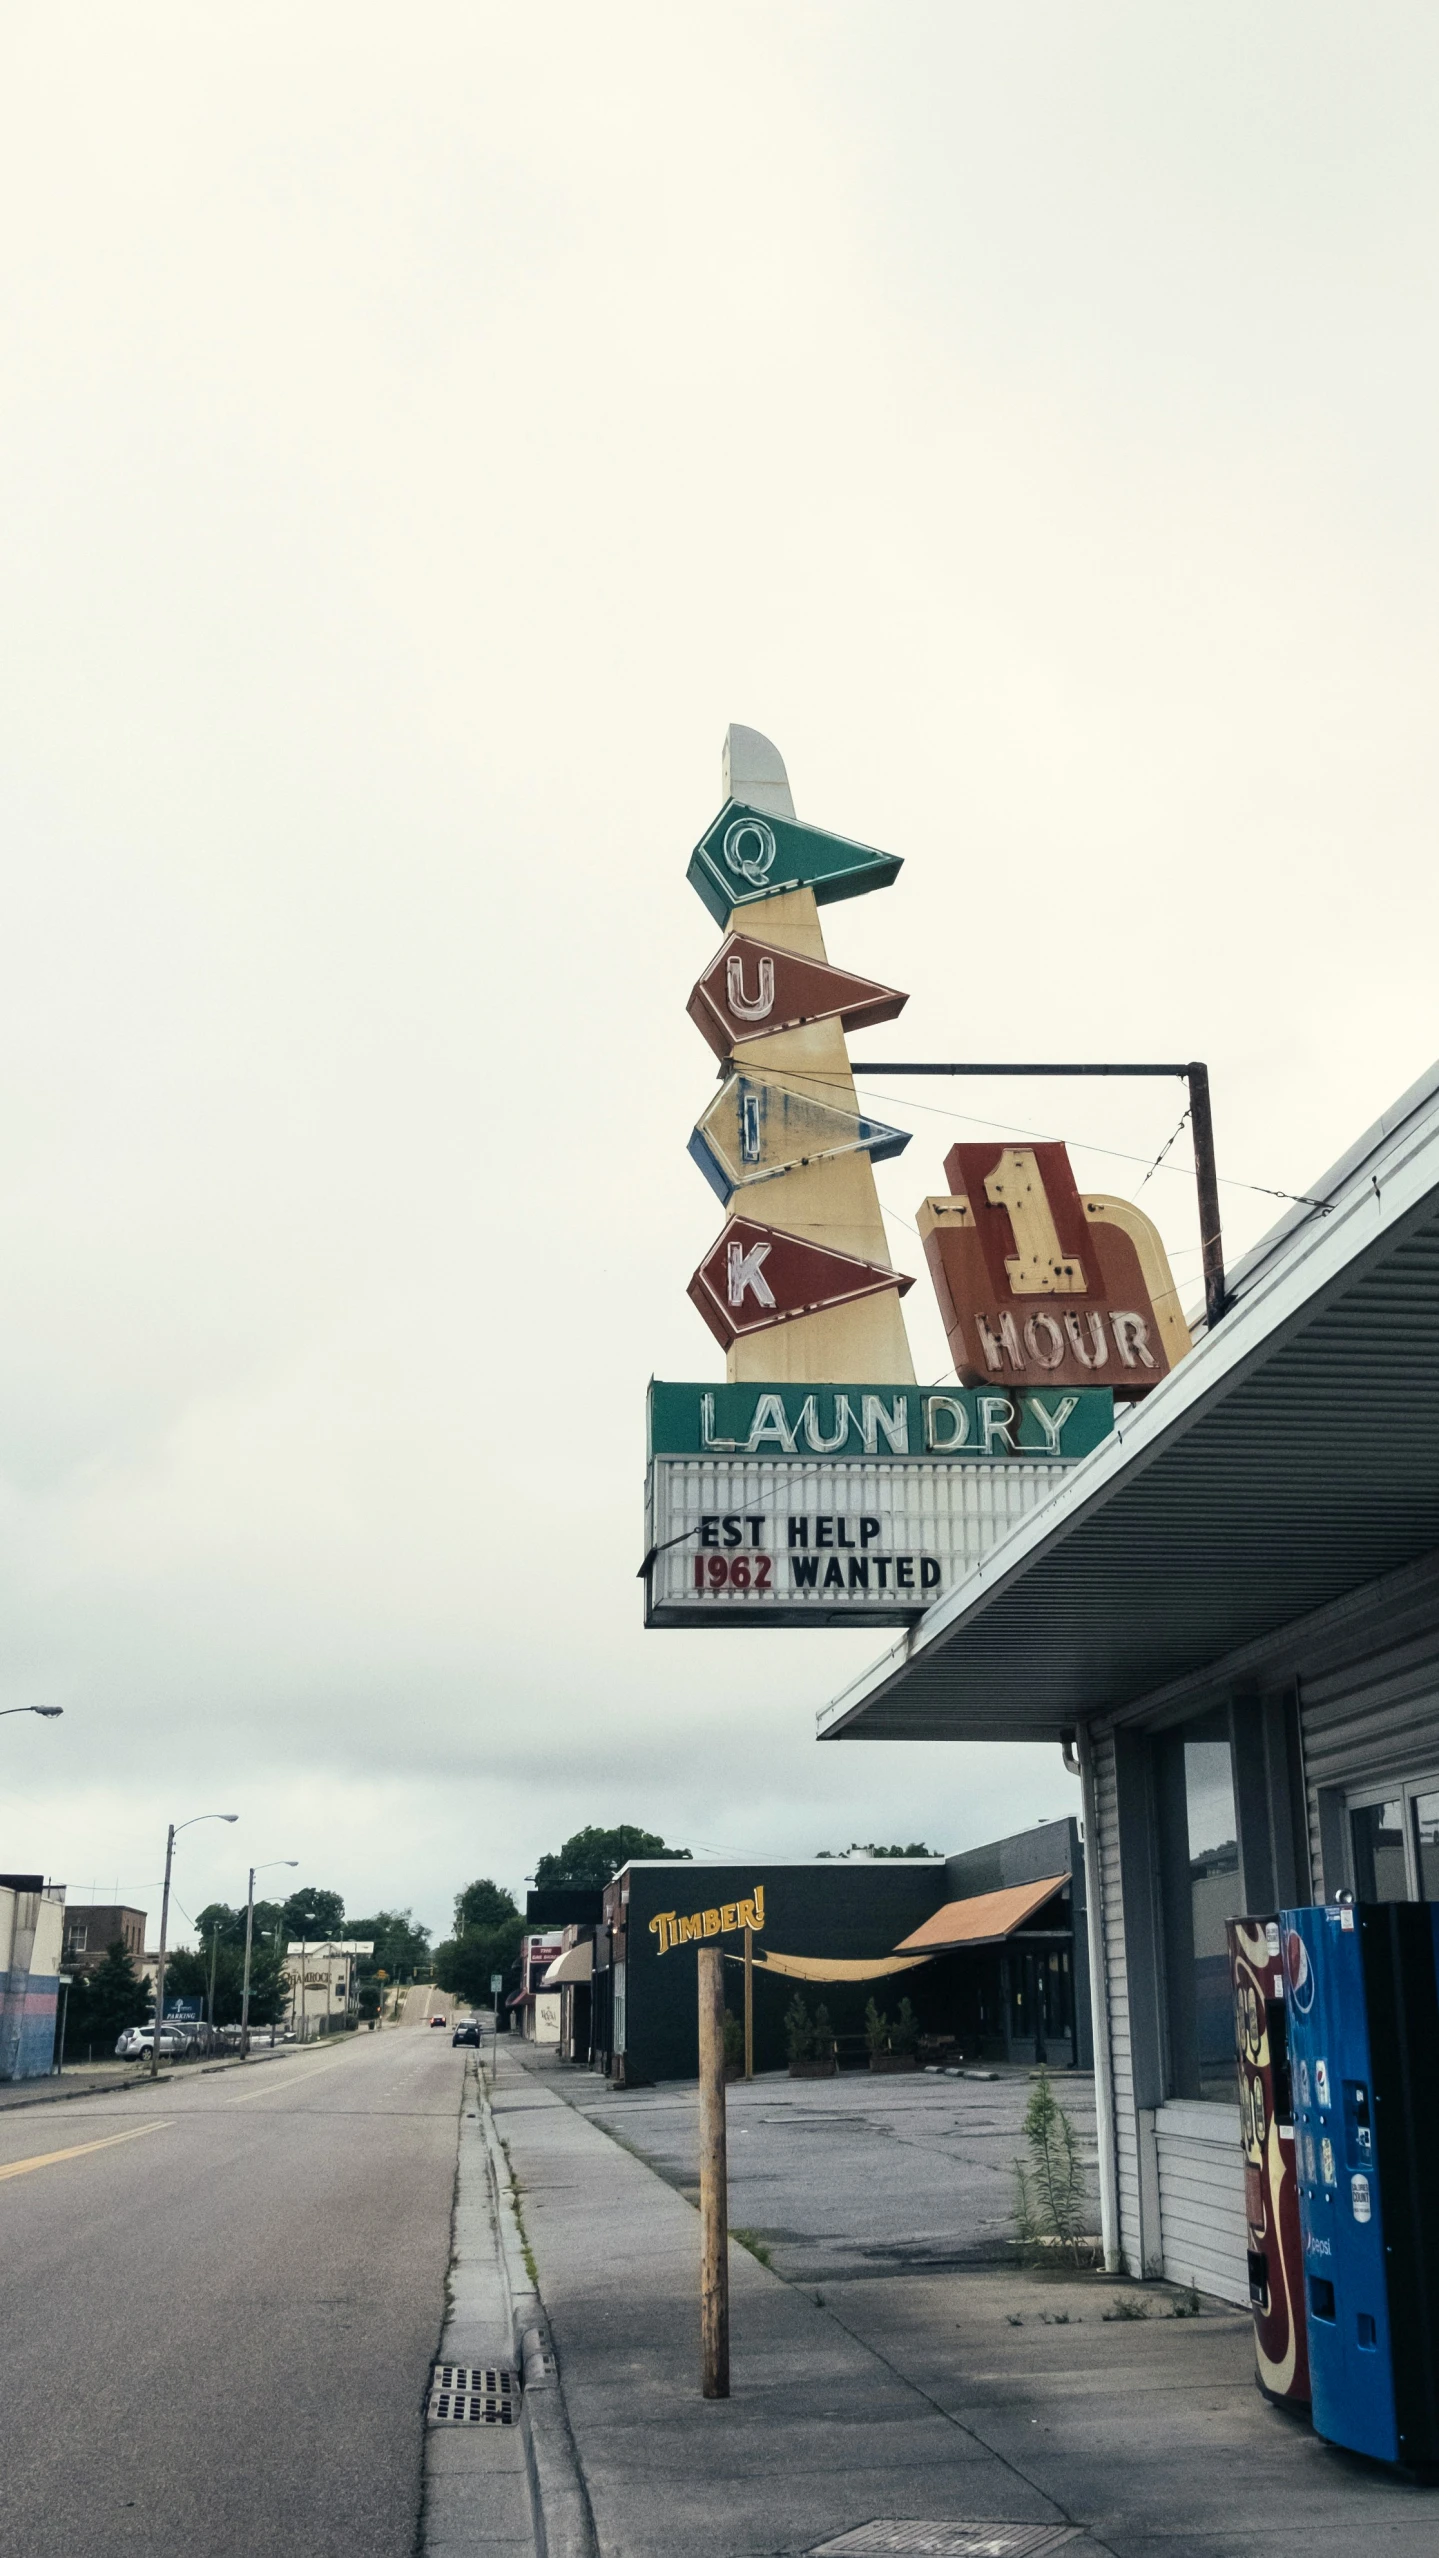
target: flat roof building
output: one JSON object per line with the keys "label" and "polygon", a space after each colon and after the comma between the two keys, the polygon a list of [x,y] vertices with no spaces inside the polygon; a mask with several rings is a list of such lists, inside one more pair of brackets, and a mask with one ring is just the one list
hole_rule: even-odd
{"label": "flat roof building", "polygon": [[842,2066],[866,2063],[865,2014],[870,2001],[892,2020],[904,1998],[912,2004],[925,2056],[1089,2068],[1091,2051],[1083,1863],[1076,1821],[1061,1819],[957,1856],[709,1864],[691,1860],[636,1860],[606,1888],[589,1972],[591,2048],[565,2054],[604,2069],[619,2086],[695,2076],[698,2066],[695,1946],[715,1941],[726,1957],[726,2002],[738,2021],[743,2011],[745,1935],[749,1934],[755,2069],[776,2070],[787,2065],[786,2012],[798,1995],[812,2012],[824,2005]]}
{"label": "flat roof building", "polygon": [[124,1905],[70,1904],[65,1913],[63,1966],[70,1972],[89,1972],[103,1962],[112,1944],[119,1940],[134,1963],[144,1963],[146,1912]]}

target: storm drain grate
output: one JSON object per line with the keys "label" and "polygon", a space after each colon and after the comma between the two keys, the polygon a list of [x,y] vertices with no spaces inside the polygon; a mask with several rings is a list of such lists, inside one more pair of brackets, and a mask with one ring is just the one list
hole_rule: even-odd
{"label": "storm drain grate", "polygon": [[520,2381],[517,2372],[505,2369],[437,2363],[433,2368],[426,2420],[432,2424],[459,2425],[487,2424],[513,2425],[518,2419],[520,2405]]}
{"label": "storm drain grate", "polygon": [[876,2520],[818,2546],[810,2558],[901,2558],[969,2558],[1040,2558],[1080,2537],[1077,2526],[1034,2525],[977,2519],[939,2522]]}

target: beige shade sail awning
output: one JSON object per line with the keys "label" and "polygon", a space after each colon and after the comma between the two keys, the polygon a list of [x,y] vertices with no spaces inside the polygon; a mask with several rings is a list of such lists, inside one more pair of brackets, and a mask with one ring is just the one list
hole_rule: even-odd
{"label": "beige shade sail awning", "polygon": [[[861,1959],[807,1957],[770,1951],[754,1956],[754,1968],[780,1974],[800,1980],[821,1983],[864,1982],[911,1970],[930,1959],[928,1954],[903,1954]],[[742,1963],[743,1956],[731,1955],[726,1959]]]}
{"label": "beige shade sail awning", "polygon": [[587,1940],[560,1954],[547,1968],[542,1978],[541,1987],[547,1989],[569,1982],[589,1981],[593,1972],[593,1941]]}
{"label": "beige shade sail awning", "polygon": [[1022,1925],[1041,1905],[1070,1881],[1067,1873],[945,1904],[901,1943],[901,1953],[932,1955],[965,1946],[1001,1942]]}

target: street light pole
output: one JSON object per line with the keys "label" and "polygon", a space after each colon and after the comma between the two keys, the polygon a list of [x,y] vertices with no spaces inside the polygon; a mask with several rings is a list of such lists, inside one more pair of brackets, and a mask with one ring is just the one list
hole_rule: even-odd
{"label": "street light pole", "polygon": [[250,1868],[248,1882],[241,2025],[241,2060],[247,2059],[249,2050],[249,2014],[255,1879],[257,1872],[279,1866],[294,1868],[299,1864],[297,1859],[271,1860]]}
{"label": "street light pole", "polygon": [[217,1819],[230,1823],[236,1822],[239,1816],[232,1814],[198,1816],[178,1825],[171,1823],[168,1828],[158,1955],[151,2065],[151,2079],[158,2078],[163,2026],[168,1914],[174,1844],[178,1830],[208,1819]]}
{"label": "street light pole", "polygon": [[14,1707],[7,1709],[0,1709],[0,1716],[24,1713],[33,1713],[48,1719],[54,1719],[63,1714],[63,1707],[33,1704]]}

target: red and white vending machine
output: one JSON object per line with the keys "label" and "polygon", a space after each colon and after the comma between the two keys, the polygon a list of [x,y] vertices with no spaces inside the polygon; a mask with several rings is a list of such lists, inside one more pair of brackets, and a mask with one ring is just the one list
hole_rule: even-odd
{"label": "red and white vending machine", "polygon": [[1245,2152],[1249,2274],[1259,2386],[1270,2399],[1308,2405],[1311,2395],[1306,2332],[1303,2255],[1279,1920],[1276,1915],[1230,1919],[1227,1930],[1233,1990],[1242,2138]]}

